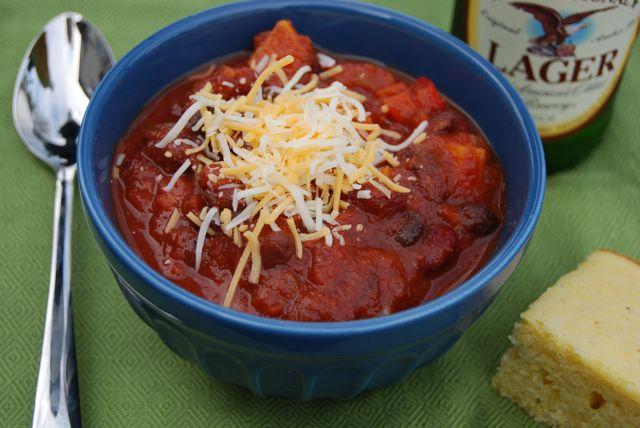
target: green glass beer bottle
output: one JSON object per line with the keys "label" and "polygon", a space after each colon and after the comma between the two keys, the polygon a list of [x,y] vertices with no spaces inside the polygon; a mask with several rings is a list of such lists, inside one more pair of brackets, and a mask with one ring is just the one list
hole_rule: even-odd
{"label": "green glass beer bottle", "polygon": [[640,17],[640,0],[537,0],[525,2],[506,0],[457,0],[451,32],[467,43],[497,67],[518,91],[536,122],[544,146],[548,170],[554,171],[572,166],[586,156],[601,140],[611,117],[617,88],[638,33]]}

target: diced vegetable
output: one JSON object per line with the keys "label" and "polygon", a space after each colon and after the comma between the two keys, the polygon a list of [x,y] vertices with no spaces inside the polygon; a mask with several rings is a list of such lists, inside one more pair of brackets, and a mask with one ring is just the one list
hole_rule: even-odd
{"label": "diced vegetable", "polygon": [[342,72],[335,76],[335,79],[341,82],[351,88],[363,88],[373,92],[383,87],[393,84],[395,81],[393,74],[382,68],[373,64],[357,61],[342,61],[340,64],[343,70]]}
{"label": "diced vegetable", "polygon": [[283,69],[290,78],[301,66],[308,65],[314,67],[317,61],[316,52],[311,40],[307,36],[303,36],[298,33],[289,20],[280,20],[275,26],[266,36],[261,36],[256,39],[257,44],[250,60],[255,64],[260,62],[264,56],[270,57],[274,54],[277,60],[291,54],[295,59],[293,63]]}
{"label": "diced vegetable", "polygon": [[413,83],[411,88],[417,102],[422,111],[427,115],[430,116],[444,109],[446,103],[431,80],[424,77],[418,77]]}

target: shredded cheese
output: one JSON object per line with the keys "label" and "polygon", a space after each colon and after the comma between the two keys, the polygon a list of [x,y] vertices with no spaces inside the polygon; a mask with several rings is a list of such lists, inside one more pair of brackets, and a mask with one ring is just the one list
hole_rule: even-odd
{"label": "shredded cheese", "polygon": [[243,243],[241,235],[238,227],[234,227],[232,230],[232,234],[234,243],[240,248],[242,248]]}
{"label": "shredded cheese", "polygon": [[317,56],[318,61],[319,65],[323,68],[330,68],[336,65],[336,60],[333,58],[323,53],[318,53]]}
{"label": "shredded cheese", "polygon": [[338,65],[336,66],[331,68],[327,70],[322,72],[318,75],[320,79],[324,80],[334,76],[342,72],[343,70],[342,66]]}
{"label": "shredded cheese", "polygon": [[[370,115],[363,106],[366,96],[350,90],[338,80],[324,87],[318,87],[318,82],[341,73],[343,69],[333,58],[319,53],[318,59],[325,71],[315,75],[309,66],[301,66],[289,79],[282,69],[295,61],[291,54],[279,59],[266,56],[252,66],[258,75],[247,94],[225,99],[218,93],[213,93],[210,83],[190,97],[193,102],[164,137],[155,146],[162,150],[172,141],[176,147],[185,142],[185,154],[200,162],[195,166],[219,167],[218,173],[206,173],[207,180],[214,184],[223,178],[233,181],[217,187],[220,198],[224,189],[233,189],[232,210],[212,208],[203,211],[200,218],[192,212],[186,216],[199,227],[196,249],[196,270],[200,267],[206,234],[213,234],[209,226],[213,222],[240,247],[244,247],[225,296],[224,306],[230,305],[246,264],[251,261],[250,282],[258,283],[262,266],[260,252],[259,234],[265,224],[275,231],[281,231],[276,222],[284,216],[295,245],[296,258],[302,258],[304,242],[324,238],[325,245],[332,245],[334,238],[344,246],[344,237],[339,233],[350,229],[351,225],[340,225],[336,220],[349,205],[341,196],[355,190],[358,199],[372,198],[371,190],[362,190],[362,185],[368,182],[390,199],[392,192],[406,193],[411,191],[385,175],[377,166],[385,163],[395,168],[402,163],[393,153],[425,140],[428,123],[424,121],[400,144],[388,144],[382,137],[399,140],[401,135],[369,121]],[[200,114],[193,131],[203,132],[195,141],[177,138],[192,118]],[[176,171],[163,189],[170,192],[179,179],[192,165],[188,158]],[[175,209],[164,230],[170,232],[179,218],[179,212]],[[279,77],[282,86],[266,83],[274,75]],[[295,217],[300,219],[302,231],[298,232]],[[236,87],[230,82],[222,82],[225,87]]]}
{"label": "shredded cheese", "polygon": [[338,168],[337,173],[337,177],[335,181],[335,184],[333,193],[332,214],[335,217],[339,213],[340,199],[342,191],[342,185],[344,176],[342,170]]}
{"label": "shredded cheese", "polygon": [[383,158],[393,167],[396,167],[400,165],[400,163],[396,157],[395,157],[390,153],[386,151],[382,153]]}
{"label": "shredded cheese", "polygon": [[380,171],[373,166],[369,164],[368,168],[371,173],[376,177],[387,187],[391,190],[400,193],[406,193],[410,192],[410,189],[400,185],[396,183],[390,179]]}
{"label": "shredded cheese", "polygon": [[359,190],[356,195],[357,198],[360,199],[371,199],[371,191],[369,190]]}
{"label": "shredded cheese", "polygon": [[196,157],[197,159],[206,165],[209,166],[213,164],[213,160],[210,159],[203,155],[199,154]]}
{"label": "shredded cheese", "polygon": [[212,207],[214,208],[209,209],[201,223],[197,238],[195,256],[195,270],[198,271],[200,267],[202,258],[202,253],[204,245],[204,241],[206,236],[209,229],[209,226],[213,220],[215,215],[218,211],[217,207]]}
{"label": "shredded cheese", "polygon": [[427,134],[424,132],[422,132],[415,138],[413,142],[414,144],[418,144],[426,140]]}
{"label": "shredded cheese", "polygon": [[372,179],[371,178],[368,182],[374,187],[377,189],[388,198],[390,199],[391,197],[391,191],[383,185]]}
{"label": "shredded cheese", "polygon": [[249,104],[253,103],[257,94],[265,80],[269,78],[276,70],[281,69],[285,66],[291,64],[294,60],[293,56],[288,55],[283,58],[275,62],[264,70],[257,78],[248,94],[247,94],[246,98]]}
{"label": "shredded cheese", "polygon": [[[397,145],[391,145],[387,143],[383,143],[383,147],[387,150],[393,152],[402,150],[410,146],[418,137],[418,136],[424,132],[428,125],[428,121],[422,121],[416,128],[409,136],[405,141]],[[426,133],[425,136],[426,139]]]}
{"label": "shredded cheese", "polygon": [[163,189],[165,191],[169,191],[173,188],[177,181],[184,172],[188,169],[191,164],[191,161],[187,158],[184,162],[178,169],[174,174],[168,183]]}
{"label": "shredded cheese", "polygon": [[206,206],[202,208],[198,216],[201,219],[199,220],[204,220],[205,217],[208,211],[208,206],[207,208]]}
{"label": "shredded cheese", "polygon": [[[221,213],[220,216],[221,226],[225,226],[231,221],[232,215],[231,211],[227,208],[224,208]],[[226,227],[222,227],[222,231],[228,236],[231,237],[232,235],[232,230],[228,230]]]}
{"label": "shredded cheese", "polygon": [[234,272],[233,276],[224,299],[223,306],[229,307],[231,303],[241,276],[247,263],[249,257],[251,253],[251,246],[246,246],[242,254]]}
{"label": "shredded cheese", "polygon": [[325,237],[330,232],[329,228],[325,226],[320,230],[316,232],[299,234],[299,238],[301,242],[304,242],[313,240]]}
{"label": "shredded cheese", "polygon": [[269,61],[269,57],[268,55],[264,55],[253,68],[254,68],[255,71],[259,73],[262,72],[267,65]]}
{"label": "shredded cheese", "polygon": [[302,259],[302,242],[299,234],[296,227],[295,222],[292,218],[287,219],[287,224],[292,235],[294,241],[296,256],[298,259]]}
{"label": "shredded cheese", "polygon": [[397,140],[401,138],[402,136],[401,134],[395,131],[389,130],[381,130],[381,135],[390,137],[391,138]]}
{"label": "shredded cheese", "polygon": [[251,249],[251,260],[252,264],[250,273],[249,278],[249,282],[256,284],[258,283],[261,269],[261,264],[260,245],[256,234],[250,231],[247,231],[243,234],[248,241],[248,245]]}
{"label": "shredded cheese", "polygon": [[254,202],[250,204],[234,218],[231,221],[224,225],[224,229],[228,231],[250,219],[254,208],[258,203]]}
{"label": "shredded cheese", "polygon": [[197,101],[189,107],[183,114],[180,118],[163,138],[157,143],[154,145],[158,148],[164,148],[177,137],[187,124],[190,119],[197,113],[198,113],[203,104]]}
{"label": "shredded cheese", "polygon": [[[195,214],[192,212],[187,213],[187,218],[200,228],[203,224],[201,219]],[[207,234],[211,235],[211,236],[215,235],[214,231],[210,228],[207,229]]]}
{"label": "shredded cheese", "polygon": [[177,223],[179,219],[180,215],[180,211],[176,208],[174,208],[165,226],[164,232],[165,234],[171,232]]}

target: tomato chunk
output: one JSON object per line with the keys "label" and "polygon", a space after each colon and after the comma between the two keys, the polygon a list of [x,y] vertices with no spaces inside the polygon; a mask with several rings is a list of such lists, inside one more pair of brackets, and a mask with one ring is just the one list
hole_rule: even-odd
{"label": "tomato chunk", "polygon": [[370,197],[366,198],[357,198],[358,192],[350,192],[346,199],[356,207],[368,213],[381,218],[385,218],[390,216],[405,209],[407,205],[407,198],[396,192],[392,192],[389,198],[368,182],[361,186],[363,191],[368,191]]}
{"label": "tomato chunk", "polygon": [[255,71],[248,67],[232,67],[223,65],[218,68],[208,80],[212,85],[212,92],[222,94],[225,99],[247,94],[256,78]]}
{"label": "tomato chunk", "polygon": [[254,49],[257,49],[262,45],[269,35],[271,31],[267,30],[268,31],[263,31],[256,34],[253,39],[253,43]]}
{"label": "tomato chunk", "polygon": [[284,266],[280,266],[266,271],[261,275],[259,287],[252,287],[252,305],[260,312],[268,316],[276,318],[286,318],[289,308],[294,305],[297,296],[300,292],[302,288],[301,281],[294,271]]}
{"label": "tomato chunk", "polygon": [[316,62],[316,52],[311,40],[307,36],[303,36],[298,33],[289,20],[281,20],[276,23],[274,28],[265,36],[257,38],[258,43],[249,61],[257,64],[265,55],[269,57],[273,55],[279,59],[291,54],[294,58],[294,62],[283,69],[290,78],[303,65],[315,66]]}
{"label": "tomato chunk", "polygon": [[335,79],[341,82],[351,89],[362,88],[375,93],[379,88],[389,86],[395,82],[393,74],[383,68],[370,63],[355,61],[340,61],[343,71],[335,76]]}
{"label": "tomato chunk", "polygon": [[426,115],[419,109],[415,101],[410,88],[405,82],[398,82],[377,91],[380,102],[388,106],[388,115],[394,120],[403,124],[415,126],[426,119]]}
{"label": "tomato chunk", "polygon": [[[293,256],[295,251],[294,242],[291,236],[287,233],[274,232],[270,227],[265,227],[260,236],[260,240],[262,263],[263,267],[268,269],[276,266],[286,264]],[[286,227],[284,223],[282,227]]]}
{"label": "tomato chunk", "polygon": [[424,113],[429,116],[439,112],[445,108],[446,104],[433,83],[430,79],[423,77],[418,77],[413,83],[411,89],[419,106]]}
{"label": "tomato chunk", "polygon": [[124,197],[135,209],[142,212],[150,209],[154,195],[155,189],[157,185],[156,178],[161,171],[157,166],[142,154],[131,154],[126,157],[121,169],[120,178],[130,184],[125,187]]}
{"label": "tomato chunk", "polygon": [[455,143],[450,143],[445,145],[446,150],[450,153],[456,165],[455,178],[454,177],[455,184],[452,197],[454,198],[465,199],[477,197],[482,188],[481,184],[483,177],[484,168],[486,157],[486,150],[483,148]]}
{"label": "tomato chunk", "polygon": [[[381,313],[392,313],[397,303],[407,296],[407,282],[402,265],[396,255],[390,251],[369,247],[352,248],[346,251],[343,247],[328,247],[322,243],[312,245],[312,266],[308,277],[312,284],[308,284],[306,292],[298,301],[298,311],[295,318],[307,321],[368,318]],[[348,308],[343,305],[344,300],[353,302]],[[341,266],[336,270],[334,266]]]}

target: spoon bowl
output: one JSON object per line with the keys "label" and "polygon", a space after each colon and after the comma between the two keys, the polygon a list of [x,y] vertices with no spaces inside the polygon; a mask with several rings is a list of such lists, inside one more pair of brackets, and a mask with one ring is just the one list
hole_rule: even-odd
{"label": "spoon bowl", "polygon": [[40,159],[55,169],[75,164],[76,140],[85,109],[98,84],[114,61],[113,53],[101,33],[88,21],[79,14],[72,12],[65,12],[49,21],[31,44],[20,66],[13,96],[13,117],[15,128],[29,150]]}

